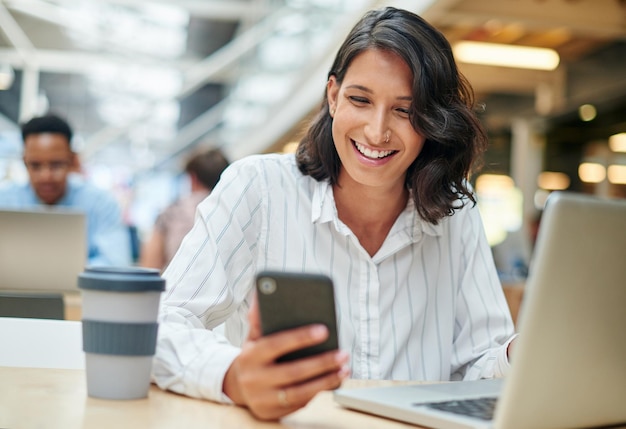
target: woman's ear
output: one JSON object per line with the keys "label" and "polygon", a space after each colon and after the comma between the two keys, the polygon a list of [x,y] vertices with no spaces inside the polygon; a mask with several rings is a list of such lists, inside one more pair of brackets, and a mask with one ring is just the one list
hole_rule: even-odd
{"label": "woman's ear", "polygon": [[333,117],[336,109],[338,95],[340,86],[337,81],[335,76],[330,76],[327,85],[326,92],[327,96],[327,100],[329,108],[330,116]]}

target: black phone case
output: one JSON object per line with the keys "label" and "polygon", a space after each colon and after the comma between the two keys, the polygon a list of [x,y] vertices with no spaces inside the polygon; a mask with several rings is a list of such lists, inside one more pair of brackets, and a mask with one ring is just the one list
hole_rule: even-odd
{"label": "black phone case", "polygon": [[280,357],[277,361],[288,361],[339,348],[338,343],[333,283],[328,276],[318,274],[263,271],[258,274],[256,278],[257,297],[259,305],[262,333],[266,335],[288,329],[318,323],[326,325],[329,331],[329,337],[324,343],[293,352]]}

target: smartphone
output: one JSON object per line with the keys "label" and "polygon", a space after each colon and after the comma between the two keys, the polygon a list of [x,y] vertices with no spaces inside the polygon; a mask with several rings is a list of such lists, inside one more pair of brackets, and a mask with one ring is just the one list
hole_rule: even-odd
{"label": "smartphone", "polygon": [[327,351],[338,349],[338,341],[333,283],[329,276],[318,274],[269,271],[262,271],[256,275],[256,288],[263,336],[284,330],[312,324],[323,324],[327,326],[330,335],[325,342],[283,355],[276,361],[288,361],[293,360]]}

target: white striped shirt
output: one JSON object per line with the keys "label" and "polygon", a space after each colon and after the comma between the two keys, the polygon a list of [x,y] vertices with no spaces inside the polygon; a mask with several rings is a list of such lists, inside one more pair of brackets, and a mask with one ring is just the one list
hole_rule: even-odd
{"label": "white striped shirt", "polygon": [[331,276],[335,285],[340,348],[349,352],[353,378],[412,380],[478,379],[503,376],[508,366],[506,347],[515,331],[484,233],[478,210],[470,204],[435,225],[420,220],[411,200],[396,221],[378,252],[371,258],[348,227],[338,218],[332,188],[326,181],[319,182],[299,172],[293,155],[256,155],[233,163],[225,172],[211,195],[198,206],[195,224],[164,274],[167,284],[160,313],[159,340],[153,370],[154,379],[160,387],[191,396],[220,401],[229,401],[222,393],[223,377],[247,335],[247,312],[254,293],[254,276],[259,270],[266,269],[322,273]]}

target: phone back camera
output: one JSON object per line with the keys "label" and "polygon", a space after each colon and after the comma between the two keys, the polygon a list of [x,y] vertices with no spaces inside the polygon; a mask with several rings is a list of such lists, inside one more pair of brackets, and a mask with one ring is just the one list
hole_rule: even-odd
{"label": "phone back camera", "polygon": [[261,293],[268,295],[274,293],[276,289],[276,283],[274,279],[268,277],[264,277],[259,280],[259,289]]}

